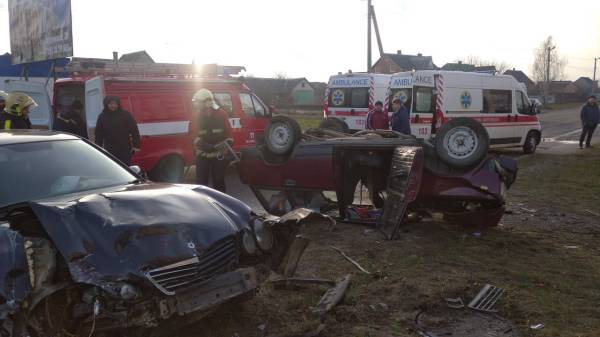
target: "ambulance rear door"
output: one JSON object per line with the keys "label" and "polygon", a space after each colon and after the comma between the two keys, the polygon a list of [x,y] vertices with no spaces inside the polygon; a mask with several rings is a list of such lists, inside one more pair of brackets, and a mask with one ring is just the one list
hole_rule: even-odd
{"label": "ambulance rear door", "polygon": [[21,92],[30,96],[38,105],[36,108],[30,109],[29,118],[32,124],[32,127],[38,129],[51,129],[53,118],[51,102],[49,96],[45,83],[39,82],[16,80],[8,80],[5,85],[5,89],[8,93],[13,92]]}
{"label": "ambulance rear door", "polygon": [[95,141],[95,130],[98,117],[103,110],[103,101],[105,94],[104,80],[102,76],[98,76],[85,81],[85,112],[89,138],[91,141]]}

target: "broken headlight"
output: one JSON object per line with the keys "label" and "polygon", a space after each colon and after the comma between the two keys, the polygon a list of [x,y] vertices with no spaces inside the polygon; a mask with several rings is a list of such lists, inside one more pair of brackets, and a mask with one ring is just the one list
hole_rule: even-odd
{"label": "broken headlight", "polygon": [[254,238],[250,232],[251,231],[245,230],[242,237],[242,245],[245,253],[249,255],[255,255],[257,250],[256,243]]}
{"label": "broken headlight", "polygon": [[261,218],[256,218],[253,222],[253,228],[257,244],[261,250],[266,251],[270,250],[273,246],[274,241],[274,237],[272,229],[270,223],[264,222]]}

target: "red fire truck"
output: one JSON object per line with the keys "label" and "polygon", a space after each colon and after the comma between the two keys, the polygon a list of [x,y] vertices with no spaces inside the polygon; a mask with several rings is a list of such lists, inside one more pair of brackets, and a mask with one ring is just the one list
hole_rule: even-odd
{"label": "red fire truck", "polygon": [[192,96],[197,90],[205,88],[211,91],[222,108],[227,111],[233,132],[234,148],[237,152],[244,146],[254,146],[256,137],[263,133],[271,115],[268,108],[244,83],[243,78],[229,76],[238,73],[244,68],[212,65],[201,67],[179,64],[152,64],[118,63],[111,60],[74,58],[66,67],[70,77],[55,81],[51,101],[43,83],[20,81],[10,81],[6,86],[9,91],[20,91],[31,95],[39,105],[29,116],[35,128],[51,128],[52,116],[64,105],[69,105],[75,100],[82,102],[85,108],[81,117],[86,121],[89,135],[93,138],[96,121],[103,108],[102,99],[107,95],[120,96],[122,108],[131,112],[136,120],[141,134],[141,151],[132,157],[133,164],[138,166],[155,181],[181,181],[185,166],[193,165],[194,116],[191,103]]}

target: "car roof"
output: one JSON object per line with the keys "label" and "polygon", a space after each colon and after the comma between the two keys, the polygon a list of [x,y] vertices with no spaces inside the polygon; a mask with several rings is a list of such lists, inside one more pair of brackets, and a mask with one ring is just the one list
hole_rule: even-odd
{"label": "car roof", "polygon": [[5,145],[36,142],[50,141],[73,140],[79,139],[79,138],[70,134],[66,133],[57,132],[44,130],[0,130],[0,146]]}

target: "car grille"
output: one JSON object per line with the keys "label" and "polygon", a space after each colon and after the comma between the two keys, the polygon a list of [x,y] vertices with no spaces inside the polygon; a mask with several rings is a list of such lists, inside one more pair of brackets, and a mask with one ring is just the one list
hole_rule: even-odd
{"label": "car grille", "polygon": [[214,276],[228,269],[238,261],[238,255],[234,239],[231,238],[213,245],[203,256],[188,259],[172,264],[151,270],[145,273],[146,277],[161,291],[165,294],[170,295],[175,294],[176,290],[189,285],[202,283],[209,280]]}

